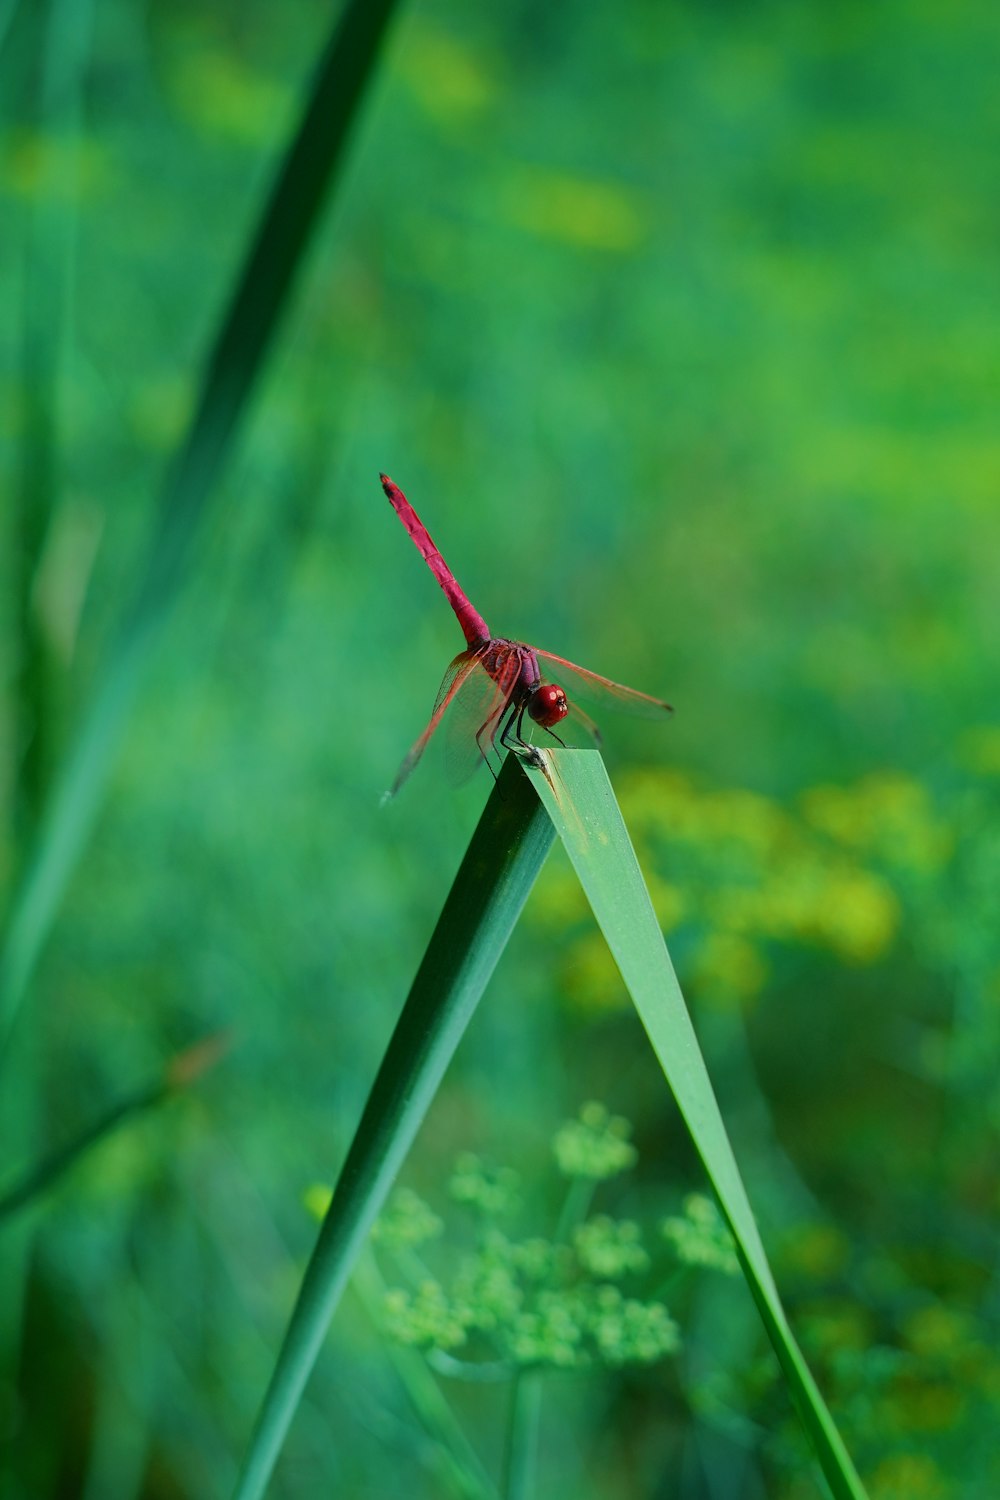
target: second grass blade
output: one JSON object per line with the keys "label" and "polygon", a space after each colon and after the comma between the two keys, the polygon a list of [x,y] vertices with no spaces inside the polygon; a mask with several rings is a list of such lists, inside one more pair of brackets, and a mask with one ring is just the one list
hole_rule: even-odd
{"label": "second grass blade", "polygon": [[600,754],[594,749],[558,751],[524,764],[558,831],[650,1039],[734,1237],[744,1273],[795,1402],[833,1495],[839,1500],[864,1500],[864,1489],[787,1322],[698,1043],[658,922]]}

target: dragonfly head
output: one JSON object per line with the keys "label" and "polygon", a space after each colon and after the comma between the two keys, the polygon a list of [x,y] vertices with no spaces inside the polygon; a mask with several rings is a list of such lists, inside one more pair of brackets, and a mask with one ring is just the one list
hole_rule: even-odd
{"label": "dragonfly head", "polygon": [[564,718],[570,710],[564,689],[554,684],[543,684],[536,689],[528,703],[528,713],[531,719],[545,728],[549,728]]}

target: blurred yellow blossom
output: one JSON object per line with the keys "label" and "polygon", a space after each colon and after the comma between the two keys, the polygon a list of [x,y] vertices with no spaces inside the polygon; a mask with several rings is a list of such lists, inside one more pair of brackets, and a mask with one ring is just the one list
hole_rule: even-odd
{"label": "blurred yellow blossom", "polygon": [[946,1484],[945,1476],[931,1458],[919,1453],[902,1453],[883,1459],[869,1480],[869,1489],[872,1500],[946,1500],[951,1493],[950,1484]]}
{"label": "blurred yellow blossom", "polygon": [[855,1351],[862,1354],[871,1348],[873,1335],[870,1310],[844,1297],[831,1296],[811,1303],[803,1303],[800,1314],[810,1347],[830,1350],[835,1349],[842,1354],[846,1351]]}
{"label": "blurred yellow blossom", "polygon": [[292,105],[286,85],[276,78],[254,69],[246,62],[219,47],[200,46],[178,51],[172,62],[169,79],[170,90],[179,113],[198,133],[226,138],[248,147],[271,142]]}
{"label": "blurred yellow blossom", "polygon": [[521,228],[541,237],[604,251],[626,252],[635,248],[647,235],[647,214],[638,196],[618,183],[575,176],[525,164],[511,174],[503,199],[506,217]]}
{"label": "blurred yellow blossom", "polygon": [[589,908],[585,894],[561,846],[557,846],[542,872],[533,890],[528,910],[529,917],[537,919],[546,927],[569,928],[588,918]]}
{"label": "blurred yellow blossom", "polygon": [[885,882],[871,872],[845,869],[831,872],[825,884],[823,906],[816,911],[815,932],[822,942],[847,960],[862,963],[872,962],[886,952],[895,936],[900,916],[898,900]]}
{"label": "blurred yellow blossom", "polygon": [[4,158],[2,183],[5,193],[25,199],[44,199],[48,204],[82,202],[113,186],[111,158],[97,141],[47,133],[21,126],[9,134]]}
{"label": "blurred yellow blossom", "polygon": [[[783,802],[749,789],[705,787],[683,772],[636,769],[621,779],[620,797],[661,928],[670,938],[682,980],[696,983],[701,998],[718,1005],[748,1003],[765,988],[776,949],[819,950],[851,966],[872,964],[887,956],[903,924],[903,903],[917,875],[923,885],[952,855],[958,830],[935,806],[929,787],[901,772],[880,772],[848,785],[812,787],[794,801]],[[566,930],[569,956],[565,967],[573,1000],[585,1009],[617,1008],[625,995],[604,944],[590,928],[586,904],[569,867],[547,876],[533,909],[543,923]]]}
{"label": "blurred yellow blossom", "polygon": [[1000,725],[979,725],[967,730],[959,742],[957,756],[960,765],[974,774],[985,776],[1000,776]]}
{"label": "blurred yellow blossom", "polygon": [[408,87],[426,113],[444,123],[463,122],[487,107],[498,93],[498,81],[482,57],[444,30],[421,20],[410,22],[406,47],[400,49],[396,65],[404,74]]}
{"label": "blurred yellow blossom", "polygon": [[836,841],[863,852],[875,853],[890,863],[921,872],[933,872],[948,859],[954,842],[949,829],[934,813],[927,787],[914,779],[893,771],[869,775],[853,786],[820,786],[805,793],[801,800],[807,822]]}
{"label": "blurred yellow blossom", "polygon": [[594,1012],[618,1010],[628,1004],[623,982],[605,941],[599,930],[591,930],[572,945],[562,975],[562,988],[578,1009]]}
{"label": "blurred yellow blossom", "polygon": [[841,1230],[831,1224],[804,1224],[788,1237],[782,1251],[782,1263],[789,1270],[816,1280],[829,1280],[843,1273],[848,1261],[850,1250],[849,1242]]}
{"label": "blurred yellow blossom", "polygon": [[904,1318],[901,1327],[901,1334],[907,1345],[922,1358],[948,1359],[960,1351],[967,1351],[972,1337],[971,1319],[964,1313],[950,1308],[939,1302],[932,1302],[917,1309]]}
{"label": "blurred yellow blossom", "polygon": [[655,870],[646,873],[646,882],[658,922],[664,933],[669,933],[679,925],[688,910],[688,904],[681,889],[675,883],[665,880]]}
{"label": "blurred yellow blossom", "polygon": [[709,933],[700,945],[695,956],[693,971],[700,989],[706,993],[706,997],[727,1000],[740,1000],[751,998],[760,992],[768,976],[768,966],[762,954],[754,944],[739,936],[722,932]]}
{"label": "blurred yellow blossom", "polygon": [[946,1379],[927,1380],[909,1376],[901,1376],[882,1405],[882,1419],[901,1431],[915,1431],[925,1435],[935,1432],[945,1432],[953,1428],[964,1414],[969,1393],[963,1386]]}

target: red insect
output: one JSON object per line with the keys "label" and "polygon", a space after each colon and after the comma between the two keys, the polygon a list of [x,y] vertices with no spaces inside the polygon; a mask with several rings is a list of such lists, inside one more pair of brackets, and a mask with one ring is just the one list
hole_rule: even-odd
{"label": "red insect", "polygon": [[414,768],[449,707],[454,704],[450,722],[459,732],[451,734],[451,744],[470,749],[489,764],[488,749],[529,747],[523,733],[525,715],[559,743],[564,743],[553,727],[571,714],[599,744],[600,736],[596,725],[557,684],[543,681],[539,660],[554,664],[584,697],[633,713],[660,718],[672,711],[670,705],[589,671],[551,653],[492,634],[482,616],[474,609],[405,495],[387,475],[380,474],[383,490],[449,600],[468,645],[450,664],[444,676],[429,723],[404,760],[388,796],[394,796]]}

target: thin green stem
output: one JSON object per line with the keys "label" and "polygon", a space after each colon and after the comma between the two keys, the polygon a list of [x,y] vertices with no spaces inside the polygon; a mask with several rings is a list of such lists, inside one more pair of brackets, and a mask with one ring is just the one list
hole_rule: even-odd
{"label": "thin green stem", "polygon": [[37,596],[39,567],[60,494],[60,398],[71,316],[71,292],[77,233],[77,208],[74,177],[91,28],[91,0],[49,0],[30,15],[40,60],[38,93],[31,124],[46,147],[43,166],[28,206],[24,275],[20,298],[21,336],[17,460],[12,496],[14,523],[11,539],[18,638],[13,687],[18,759],[14,820],[25,857],[35,835],[45,799],[53,756],[51,741],[53,664],[49,629]]}
{"label": "thin green stem", "polygon": [[52,1152],[25,1173],[18,1182],[0,1197],[0,1222],[28,1207],[62,1179],[81,1161],[129,1121],[162,1105],[216,1062],[226,1044],[213,1037],[177,1057],[156,1081],[129,1094],[108,1109],[71,1141]]}
{"label": "thin green stem", "polygon": [[440,1389],[424,1355],[413,1348],[402,1345],[385,1332],[382,1311],[386,1288],[372,1254],[362,1254],[352,1279],[352,1288],[360,1297],[371,1319],[383,1331],[388,1356],[422,1426],[435,1445],[437,1457],[436,1467],[444,1483],[463,1500],[497,1500],[497,1493],[451,1407]]}
{"label": "thin green stem", "polygon": [[557,1243],[569,1243],[576,1228],[585,1220],[596,1189],[596,1182],[592,1179],[578,1176],[572,1179],[564,1200],[555,1231],[555,1239]]}
{"label": "thin green stem", "polygon": [[514,1377],[511,1388],[508,1423],[505,1442],[500,1492],[503,1500],[529,1500],[534,1488],[537,1473],[543,1375],[540,1370],[521,1369]]}
{"label": "thin green stem", "polygon": [[510,1379],[515,1368],[510,1362],[497,1360],[484,1361],[462,1360],[443,1349],[430,1349],[427,1355],[427,1359],[432,1368],[445,1378],[476,1384],[496,1384]]}

